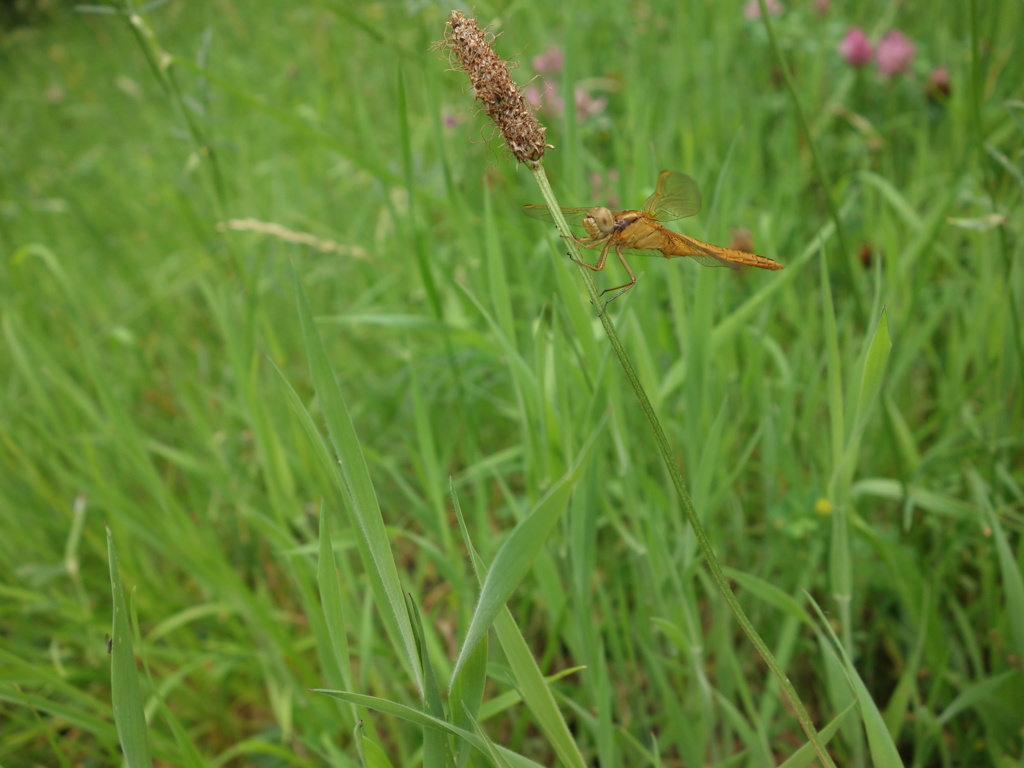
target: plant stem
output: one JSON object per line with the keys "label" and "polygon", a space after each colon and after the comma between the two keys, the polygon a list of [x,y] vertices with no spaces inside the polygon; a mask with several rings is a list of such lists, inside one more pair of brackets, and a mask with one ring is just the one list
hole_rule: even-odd
{"label": "plant stem", "polygon": [[[791,704],[804,731],[824,766],[836,768],[820,740],[814,725],[788,677],[744,612],[716,558],[712,545],[701,524],[680,471],[675,461],[665,432],[618,335],[608,312],[601,312],[600,318],[612,347],[653,432],[657,446],[696,538],[718,588],[741,627],[776,678]],[[577,249],[542,166],[538,163],[531,169],[560,233],[573,250]],[[590,270],[580,266],[592,303],[598,307],[600,298]]]}
{"label": "plant stem", "polygon": [[834,222],[841,258],[850,286],[858,316],[862,323],[867,321],[867,310],[858,287],[857,275],[854,265],[854,256],[848,245],[840,213],[832,193],[832,186],[803,109],[796,86],[775,36],[773,27],[765,0],[759,0],[762,17],[772,49],[792,100],[800,129],[804,136],[811,154],[814,170],[820,184],[830,216]]}

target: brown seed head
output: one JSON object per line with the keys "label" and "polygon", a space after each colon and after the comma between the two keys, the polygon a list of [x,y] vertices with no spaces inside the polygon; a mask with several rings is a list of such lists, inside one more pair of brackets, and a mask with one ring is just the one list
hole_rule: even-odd
{"label": "brown seed head", "polygon": [[485,111],[499,129],[507,146],[519,161],[532,166],[539,162],[547,148],[553,148],[545,142],[545,128],[539,124],[522,94],[508,73],[516,64],[502,60],[492,48],[487,33],[474,20],[453,9],[446,24],[445,37],[433,47],[447,49],[453,66],[466,72],[469,76],[476,98],[483,102]]}
{"label": "brown seed head", "polygon": [[751,231],[746,228],[734,228],[731,232],[730,242],[728,248],[748,252],[753,252],[755,249]]}

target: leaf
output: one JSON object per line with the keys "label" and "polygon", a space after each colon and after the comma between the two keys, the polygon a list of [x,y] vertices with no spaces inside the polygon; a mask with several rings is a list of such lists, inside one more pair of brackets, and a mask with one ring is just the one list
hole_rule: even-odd
{"label": "leaf", "polygon": [[144,705],[134,654],[131,629],[112,532],[107,528],[107,544],[113,606],[111,664],[111,691],[115,724],[127,765],[133,768],[152,765]]}

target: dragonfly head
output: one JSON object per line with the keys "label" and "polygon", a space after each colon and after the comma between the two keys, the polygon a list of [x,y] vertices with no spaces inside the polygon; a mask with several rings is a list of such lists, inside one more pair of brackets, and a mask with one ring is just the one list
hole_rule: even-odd
{"label": "dragonfly head", "polygon": [[616,225],[616,221],[611,211],[605,207],[594,207],[588,211],[588,215],[584,220],[584,225],[590,235],[598,235],[596,234],[606,235],[612,231]]}

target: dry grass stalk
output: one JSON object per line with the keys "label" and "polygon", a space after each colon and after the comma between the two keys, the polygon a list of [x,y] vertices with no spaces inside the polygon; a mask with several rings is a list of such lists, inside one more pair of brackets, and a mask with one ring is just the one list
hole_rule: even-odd
{"label": "dry grass stalk", "polygon": [[469,76],[476,98],[482,101],[487,114],[500,130],[505,143],[517,160],[532,167],[540,161],[546,149],[553,147],[545,142],[545,128],[537,121],[524,97],[508,72],[517,65],[502,60],[493,49],[487,33],[479,27],[475,20],[453,10],[446,24],[445,37],[434,46],[447,49],[453,66],[466,72]]}

